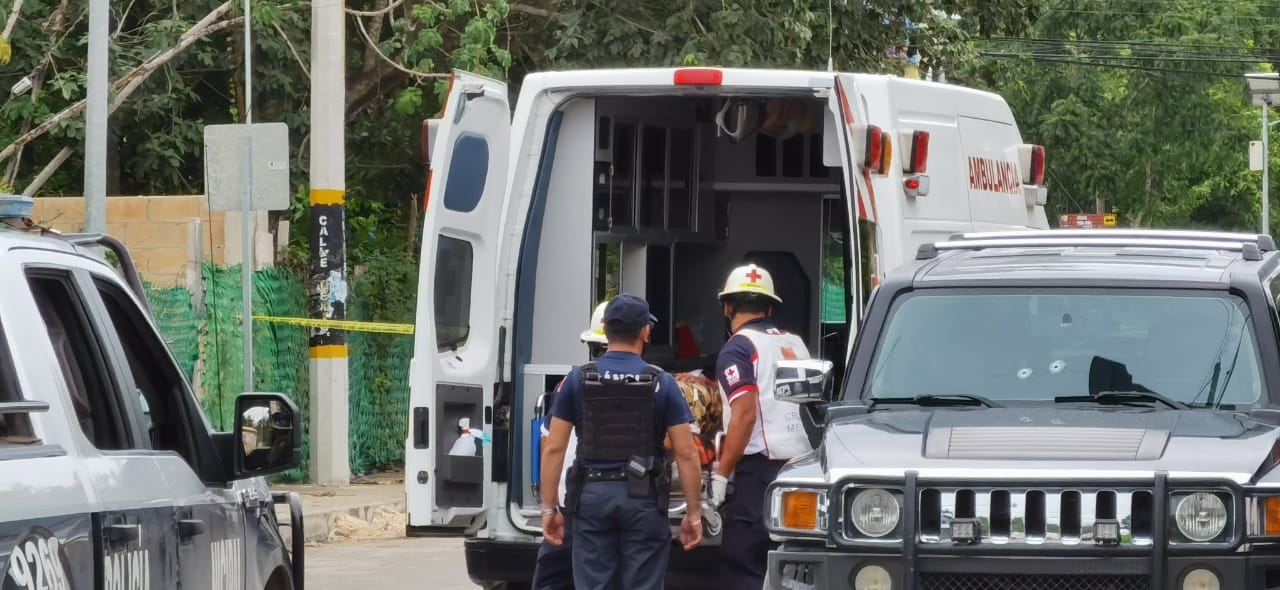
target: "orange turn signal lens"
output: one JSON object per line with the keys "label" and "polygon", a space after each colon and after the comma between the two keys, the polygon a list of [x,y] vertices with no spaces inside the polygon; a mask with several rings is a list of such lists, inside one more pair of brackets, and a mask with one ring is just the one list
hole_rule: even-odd
{"label": "orange turn signal lens", "polygon": [[817,530],[818,524],[819,494],[815,491],[791,490],[782,493],[781,501],[782,507],[782,526],[789,529],[800,530]]}
{"label": "orange turn signal lens", "polygon": [[1264,513],[1264,534],[1267,536],[1280,536],[1280,496],[1276,496],[1263,499]]}

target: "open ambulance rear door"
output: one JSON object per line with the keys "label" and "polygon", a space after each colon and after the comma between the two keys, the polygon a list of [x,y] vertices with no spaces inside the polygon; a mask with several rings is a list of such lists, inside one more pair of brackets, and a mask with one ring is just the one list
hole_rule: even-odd
{"label": "open ambulance rear door", "polygon": [[474,438],[481,439],[492,429],[494,389],[498,374],[500,340],[496,304],[500,219],[506,194],[511,118],[506,84],[472,74],[454,72],[442,118],[437,124],[423,126],[435,135],[423,143],[432,146],[418,289],[414,353],[410,368],[409,425],[405,456],[408,529],[414,531],[475,529],[482,524],[490,495],[491,445],[457,445],[464,420]]}
{"label": "open ambulance rear door", "polygon": [[881,129],[868,123],[868,114],[857,93],[855,77],[848,74],[836,74],[834,91],[830,95],[828,108],[836,115],[837,136],[842,160],[843,181],[850,214],[849,224],[853,242],[850,246],[854,262],[849,280],[853,306],[849,341],[850,351],[863,314],[864,301],[882,274],[876,255],[879,248],[874,230],[877,219],[877,211],[870,174],[882,170],[887,161],[888,137]]}

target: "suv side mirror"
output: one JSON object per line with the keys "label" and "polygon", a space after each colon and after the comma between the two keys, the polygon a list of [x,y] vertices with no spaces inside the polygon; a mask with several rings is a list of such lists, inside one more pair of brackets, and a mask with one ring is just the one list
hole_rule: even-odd
{"label": "suv side mirror", "polygon": [[234,425],[235,448],[241,452],[233,452],[235,477],[240,478],[266,475],[291,469],[301,464],[301,427],[299,411],[295,403],[286,395],[279,393],[244,393],[237,396]]}
{"label": "suv side mirror", "polygon": [[805,360],[780,360],[775,369],[775,383],[774,398],[780,401],[802,404],[828,399],[832,383],[833,362],[820,359],[807,359]]}

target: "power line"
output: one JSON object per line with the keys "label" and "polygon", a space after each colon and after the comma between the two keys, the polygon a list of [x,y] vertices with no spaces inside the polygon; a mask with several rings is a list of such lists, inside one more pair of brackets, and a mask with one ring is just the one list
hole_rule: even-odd
{"label": "power line", "polygon": [[[1200,70],[1190,70],[1109,63],[1104,63],[1074,59],[1063,59],[1044,57],[1030,58],[1036,61],[1064,65],[1074,65],[1138,71],[1149,73],[1157,73],[1187,75],[1196,75],[1225,78],[1240,78],[1240,73],[1215,72]],[[1001,59],[1018,58],[1028,58],[1029,56],[1017,54],[997,55],[988,55],[980,51],[980,55]]]}
{"label": "power line", "polygon": [[1254,47],[1242,45],[1180,43],[1139,40],[1108,40],[1086,39],[1046,38],[994,37],[978,40],[983,42],[1014,43],[1041,45],[1073,45],[1124,48],[1163,48],[1199,50],[1233,50],[1247,52],[1267,52],[1280,53],[1280,47]]}
{"label": "power line", "polygon": [[1099,55],[1071,54],[1025,53],[1007,52],[979,52],[980,54],[992,57],[1029,57],[1034,59],[1043,58],[1084,58],[1114,60],[1145,61],[1193,62],[1236,63],[1272,63],[1267,59],[1244,57],[1217,57],[1195,56],[1169,56]]}

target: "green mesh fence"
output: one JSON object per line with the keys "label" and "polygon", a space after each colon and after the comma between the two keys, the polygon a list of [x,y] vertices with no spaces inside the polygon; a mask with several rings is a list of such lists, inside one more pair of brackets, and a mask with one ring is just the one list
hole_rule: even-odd
{"label": "green mesh fence", "polygon": [[[224,268],[208,265],[204,269],[205,290],[203,311],[195,311],[188,289],[147,287],[147,296],[159,327],[183,370],[194,380],[199,378],[201,403],[215,428],[228,431],[233,425],[235,397],[243,391],[241,282],[239,266]],[[402,465],[408,406],[408,366],[412,351],[412,338],[408,336],[349,332],[350,460],[353,474]],[[307,330],[295,325],[254,321],[254,390],[286,393],[297,403],[304,420],[302,465],[281,478],[290,481],[306,480],[309,457],[309,355]],[[254,272],[254,315],[305,318],[307,295],[302,278],[279,268]],[[365,307],[353,301],[348,319],[364,319]],[[357,280],[352,282],[352,293],[363,292]]]}
{"label": "green mesh fence", "polygon": [[[412,353],[413,338],[405,335],[352,332],[349,336],[350,363],[349,367],[351,468],[354,473],[367,473],[375,469],[396,466],[403,462],[403,451],[407,433],[408,391],[408,368]],[[367,319],[358,298],[354,307],[355,315],[352,319],[362,320]]]}
{"label": "green mesh fence", "polygon": [[145,287],[147,298],[157,325],[169,346],[172,353],[189,381],[194,379],[195,369],[200,353],[200,322],[193,311],[190,291],[184,288],[163,288],[148,284]]}

